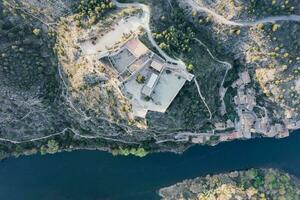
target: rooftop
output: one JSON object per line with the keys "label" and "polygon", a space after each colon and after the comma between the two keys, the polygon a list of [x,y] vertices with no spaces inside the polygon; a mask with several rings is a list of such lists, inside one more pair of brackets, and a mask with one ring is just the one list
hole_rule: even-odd
{"label": "rooftop", "polygon": [[130,40],[129,40],[125,45],[128,50],[137,58],[138,58],[143,55],[149,52],[149,50],[138,38],[134,38]]}
{"label": "rooftop", "polygon": [[150,96],[158,80],[159,76],[157,74],[153,73],[152,73],[146,85],[145,84],[142,90],[142,93],[147,96]]}
{"label": "rooftop", "polygon": [[[145,118],[148,111],[165,112],[183,86],[186,81],[186,73],[180,66],[172,65],[172,67],[168,67],[169,64],[163,59],[150,50],[137,38],[130,39],[117,50],[115,52],[111,52],[108,58],[111,62],[112,67],[115,68],[122,86],[122,92],[132,104],[133,113],[135,116]],[[143,77],[144,81],[137,81],[137,76]],[[169,70],[165,70],[167,66]]]}
{"label": "rooftop", "polygon": [[158,71],[158,72],[162,71],[163,67],[164,67],[164,63],[161,62],[157,60],[153,59],[152,64],[151,62],[151,67]]}

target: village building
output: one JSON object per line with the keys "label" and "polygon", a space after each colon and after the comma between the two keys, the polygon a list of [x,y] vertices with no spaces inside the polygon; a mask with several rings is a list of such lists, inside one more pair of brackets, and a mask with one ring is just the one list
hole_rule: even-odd
{"label": "village building", "polygon": [[246,107],[251,112],[256,105],[256,103],[255,92],[249,89],[248,88],[246,95],[244,91],[245,90],[243,90],[239,88],[238,91],[237,96],[234,97],[234,101],[236,105],[242,105]]}
{"label": "village building", "polygon": [[236,80],[232,85],[233,88],[238,87],[244,86],[250,83],[251,81],[250,75],[249,75],[248,71],[243,71],[245,72],[239,73],[239,79]]}
{"label": "village building", "polygon": [[255,121],[255,117],[251,114],[253,113],[247,112],[243,112],[239,114],[240,118],[239,125],[239,130],[243,135],[246,138],[251,138],[251,132],[254,132],[253,127]]}
{"label": "village building", "polygon": [[285,122],[287,129],[295,129],[293,130],[297,129],[300,129],[300,121],[293,120],[289,119],[286,119]]}
{"label": "village building", "polygon": [[226,122],[227,129],[228,128],[234,128],[235,127],[234,122],[232,122],[229,118]]}
{"label": "village building", "polygon": [[262,134],[267,135],[269,127],[269,121],[268,117],[263,117],[259,119],[258,119],[255,124],[255,130],[257,133],[261,133]]}
{"label": "village building", "polygon": [[269,131],[268,134],[269,137],[273,137],[277,135],[279,137],[287,137],[289,135],[289,131],[288,130],[284,125],[277,123],[271,126]]}
{"label": "village building", "polygon": [[214,124],[215,128],[215,130],[225,130],[226,128],[226,123],[222,122],[218,122]]}
{"label": "village building", "polygon": [[210,138],[206,136],[195,136],[197,137],[192,137],[191,140],[192,143],[197,144],[202,144],[208,140]]}

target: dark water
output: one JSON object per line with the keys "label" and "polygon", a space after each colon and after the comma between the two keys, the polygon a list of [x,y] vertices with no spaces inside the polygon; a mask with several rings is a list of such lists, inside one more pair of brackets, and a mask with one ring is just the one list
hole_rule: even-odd
{"label": "dark water", "polygon": [[43,156],[37,155],[27,157],[13,158],[0,162],[0,200],[109,200],[140,200],[157,199],[157,190],[161,187],[170,185],[187,178],[191,178],[211,173],[216,173],[225,172],[231,170],[244,169],[254,167],[274,167],[282,169],[300,178],[300,131],[294,133],[288,138],[278,140],[272,139],[259,139],[244,141],[238,141],[221,144],[214,147],[202,146],[193,147],[182,155],[177,155],[170,153],[163,153],[153,154],[144,158],[128,157],[114,157],[107,153],[98,151],[80,151]]}

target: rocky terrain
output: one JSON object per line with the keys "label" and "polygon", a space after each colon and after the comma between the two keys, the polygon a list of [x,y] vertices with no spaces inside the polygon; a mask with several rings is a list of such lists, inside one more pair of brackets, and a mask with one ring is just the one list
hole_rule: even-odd
{"label": "rocky terrain", "polygon": [[223,16],[227,20],[240,22],[245,21],[249,22],[258,20],[266,17],[275,16],[288,15],[299,14],[300,10],[299,4],[298,4],[297,0],[265,0],[258,1],[236,0],[216,0],[218,1],[212,0],[195,0],[194,2],[201,6],[206,8],[210,10],[219,15]]}
{"label": "rocky terrain", "polygon": [[[256,129],[257,133],[262,133],[269,136],[276,135],[278,128],[273,129],[271,125],[268,130],[263,128],[266,121],[269,125],[279,124],[281,130],[295,128],[299,127],[299,106],[296,99],[299,94],[297,88],[298,83],[299,47],[298,38],[300,37],[297,30],[299,30],[299,16],[295,15],[299,13],[299,5],[292,1],[275,1],[267,8],[276,10],[278,6],[281,6],[281,12],[277,11],[277,18],[279,15],[282,20],[275,21],[279,18],[272,19],[272,14],[263,6],[257,6],[256,9],[266,9],[265,16],[259,16],[257,20],[251,18],[253,12],[247,11],[240,13],[234,5],[241,5],[244,9],[249,7],[245,1],[231,1],[235,3],[225,3],[228,1],[195,1],[185,1],[180,4],[183,9],[186,9],[186,13],[190,13],[190,20],[196,24],[197,28],[204,36],[209,34],[211,39],[205,38],[206,45],[210,46],[217,52],[227,52],[228,56],[232,56],[233,62],[233,67],[229,70],[223,86],[227,89],[224,99],[226,107],[226,113],[232,117],[234,113],[238,115],[240,119],[245,119],[240,128],[245,130],[245,126],[250,126]],[[227,99],[235,99],[234,103],[236,108],[233,111]],[[233,16],[226,16],[226,9],[235,11],[230,12]],[[258,130],[257,125],[253,125],[253,120],[256,122],[261,121]],[[288,6],[293,7],[292,11],[285,11]],[[247,101],[240,101],[246,95]],[[204,12],[204,4],[209,11]],[[247,114],[256,115],[253,119]],[[293,17],[286,19],[286,14]],[[255,99],[251,100],[250,96],[255,96]],[[229,9],[229,5],[234,6]],[[240,73],[240,77],[235,75]]]}
{"label": "rocky terrain", "polygon": [[[37,152],[50,153],[68,149],[86,148],[110,150],[115,154],[135,154],[144,155],[149,151],[181,151],[194,143],[213,144],[234,139],[256,137],[254,136],[281,137],[288,136],[290,130],[300,127],[299,105],[300,83],[299,5],[296,1],[216,1],[202,0],[168,1],[152,0],[140,1],[149,5],[150,19],[151,38],[142,27],[139,31],[139,38],[154,52],[164,52],[174,59],[184,62],[188,70],[196,76],[192,82],[187,82],[165,113],[150,112],[145,119],[135,118],[132,113],[132,106],[120,91],[115,73],[108,64],[97,59],[100,52],[89,53],[101,38],[125,19],[132,17],[142,18],[146,11],[144,6],[117,6],[116,2],[97,0],[71,1],[5,0],[0,3],[0,128],[1,154],[4,158],[8,153],[17,155],[24,152],[33,153]],[[93,45],[84,46],[87,41]]]}
{"label": "rocky terrain", "polygon": [[273,169],[251,169],[244,171],[236,171],[228,173],[215,175],[209,175],[190,180],[186,180],[170,187],[162,188],[159,193],[163,200],[183,200],[187,199],[192,200],[233,200],[241,199],[245,200],[264,199],[300,199],[300,188],[299,181],[287,174]]}

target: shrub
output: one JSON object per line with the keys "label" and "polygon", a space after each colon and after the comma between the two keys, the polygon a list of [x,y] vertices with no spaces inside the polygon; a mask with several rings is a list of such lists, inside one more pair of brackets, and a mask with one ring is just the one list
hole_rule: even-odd
{"label": "shrub", "polygon": [[137,74],[136,81],[140,84],[144,84],[145,82],[145,77],[139,74],[138,76]]}

